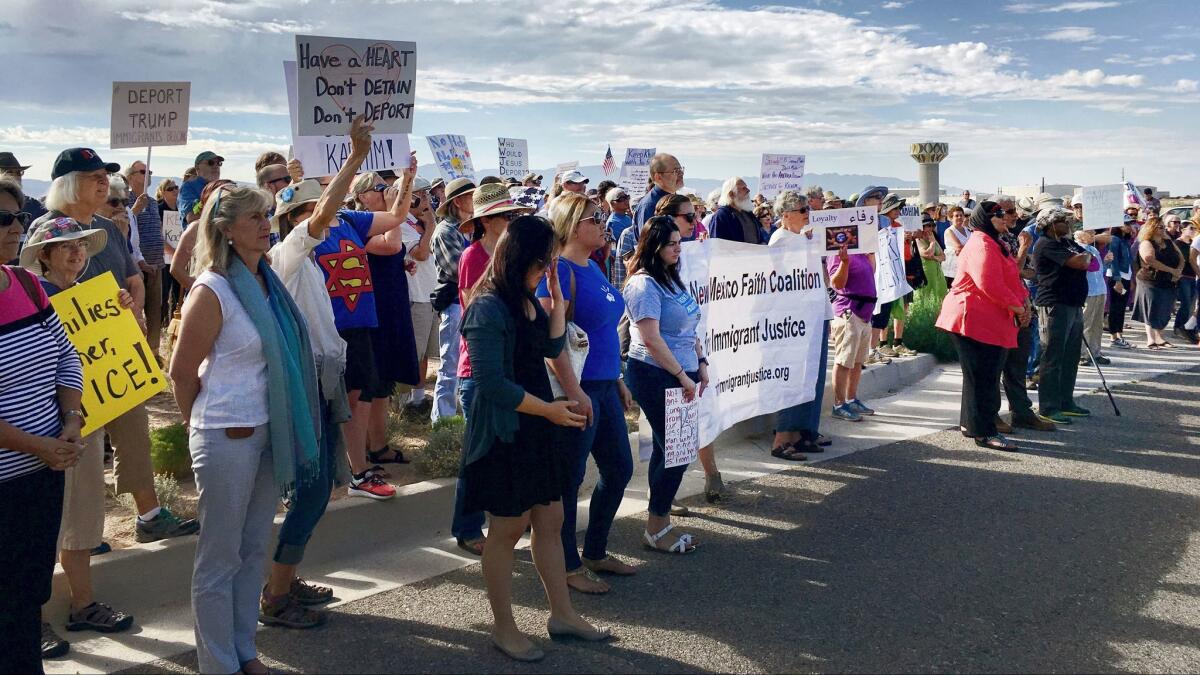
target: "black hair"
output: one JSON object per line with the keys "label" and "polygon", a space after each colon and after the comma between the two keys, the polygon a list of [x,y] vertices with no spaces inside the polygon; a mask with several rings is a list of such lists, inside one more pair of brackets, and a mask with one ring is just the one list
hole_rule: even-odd
{"label": "black hair", "polygon": [[681,291],[685,288],[679,274],[678,263],[670,266],[666,265],[659,254],[662,249],[671,243],[671,234],[679,231],[672,216],[659,215],[648,220],[642,233],[628,266],[628,277],[640,271],[646,273],[668,291],[677,289]]}
{"label": "black hair", "polygon": [[544,267],[551,262],[556,242],[553,226],[547,219],[538,216],[524,215],[512,221],[499,239],[480,287],[481,292],[491,292],[504,301],[515,317],[525,317],[524,305],[526,301],[536,304],[535,296],[524,284],[531,268],[537,265]]}
{"label": "black hair", "polygon": [[1003,209],[998,203],[990,201],[983,201],[973,210],[970,221],[972,228],[986,235],[998,244],[1004,255],[1011,257],[1008,247],[999,240],[999,233],[991,221],[992,216],[1004,217]]}

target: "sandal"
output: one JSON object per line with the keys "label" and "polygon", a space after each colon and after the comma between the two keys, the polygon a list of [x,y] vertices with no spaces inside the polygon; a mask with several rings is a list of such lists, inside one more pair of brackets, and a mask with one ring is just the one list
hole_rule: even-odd
{"label": "sandal", "polygon": [[1152,343],[1148,344],[1147,349],[1151,351],[1157,351],[1162,349],[1162,348],[1159,344],[1155,343]]}
{"label": "sandal", "polygon": [[1167,341],[1164,341],[1156,345],[1161,349],[1173,349],[1175,346],[1171,343]]}
{"label": "sandal", "polygon": [[330,587],[309,582],[297,577],[292,580],[289,591],[290,597],[301,605],[310,606],[320,605],[330,602],[334,599],[334,590]]}
{"label": "sandal", "polygon": [[602,595],[606,594],[611,590],[609,585],[598,577],[592,570],[585,566],[582,566],[577,569],[567,573],[566,580],[568,587],[573,590],[590,595]]}
{"label": "sandal", "polygon": [[822,434],[818,433],[813,443],[819,447],[829,447],[832,443],[832,439]]}
{"label": "sandal", "polygon": [[[403,454],[402,450],[390,448],[390,445],[386,445],[382,448],[375,451],[368,451],[367,455],[370,461],[375,464],[386,464],[390,463],[401,464],[406,464],[410,462]],[[388,453],[391,453],[389,457]]]}
{"label": "sandal", "polygon": [[660,545],[660,541],[675,528],[673,524],[668,524],[665,528],[653,536],[648,532],[644,531],[643,534],[645,547],[658,552],[676,554],[684,554],[692,552],[697,548],[693,538],[691,534],[680,534],[675,542],[665,548]]}
{"label": "sandal", "polygon": [[76,612],[70,612],[66,626],[67,631],[93,630],[102,633],[114,633],[126,630],[132,626],[134,620],[133,616],[118,611],[103,603],[93,602],[92,604]]}
{"label": "sandal", "polygon": [[1009,452],[1014,452],[1018,451],[1017,446],[1013,444],[1001,435],[998,434],[993,436],[976,438],[974,443],[978,446],[990,449]]}
{"label": "sandal", "polygon": [[459,548],[473,555],[482,556],[486,539],[486,537],[481,537],[465,540],[459,537],[456,541]]}
{"label": "sandal", "polygon": [[818,445],[813,441],[809,439],[802,439],[796,447],[796,450],[803,453],[824,453],[824,448]]}
{"label": "sandal", "polygon": [[771,456],[788,461],[804,461],[808,458],[802,454],[793,444],[790,443],[771,449]]}

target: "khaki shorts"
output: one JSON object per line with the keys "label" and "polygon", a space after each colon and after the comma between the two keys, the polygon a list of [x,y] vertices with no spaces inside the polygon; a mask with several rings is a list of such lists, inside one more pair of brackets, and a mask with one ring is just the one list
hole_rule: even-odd
{"label": "khaki shorts", "polygon": [[64,501],[59,540],[59,548],[67,550],[89,550],[102,544],[105,512],[104,431],[97,431],[83,439],[85,447],[77,465],[65,471],[65,484]]}
{"label": "khaki shorts", "polygon": [[[418,362],[429,358],[438,356],[440,347],[438,314],[429,302],[411,302],[410,307]],[[421,373],[422,379],[425,373]]]}
{"label": "khaki shorts", "polygon": [[148,415],[145,404],[139,404],[105,426],[114,452],[114,471],[117,494],[132,493],[144,490],[154,490],[154,485]]}
{"label": "khaki shorts", "polygon": [[836,317],[831,324],[831,336],[834,342],[834,361],[836,365],[851,368],[864,364],[869,354],[871,338],[871,325],[854,314],[850,313],[845,317]]}

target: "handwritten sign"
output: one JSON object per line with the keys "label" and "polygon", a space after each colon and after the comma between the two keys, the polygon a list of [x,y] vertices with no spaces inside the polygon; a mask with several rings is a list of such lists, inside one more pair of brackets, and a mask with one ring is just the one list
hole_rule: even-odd
{"label": "handwritten sign", "polygon": [[567,172],[577,169],[579,165],[579,161],[577,160],[560,163],[554,168],[554,177],[558,178]]}
{"label": "handwritten sign", "polygon": [[528,158],[528,144],[526,139],[498,138],[499,162],[499,175],[503,178],[511,177],[521,179],[529,171]]}
{"label": "handwritten sign", "polygon": [[647,191],[650,177],[650,161],[656,153],[656,148],[627,148],[618,179],[618,185],[630,195],[632,203],[637,204]]}
{"label": "handwritten sign", "polygon": [[84,380],[82,407],[85,417],[82,434],[90,434],[166,388],[167,382],[131,311],[121,307],[117,299],[119,289],[112,275],[104,274],[53,296],[51,301],[71,342],[82,360]]}
{"label": "handwritten sign", "polygon": [[773,199],[781,192],[785,190],[797,190],[802,187],[805,167],[805,155],[775,154],[765,154],[761,157],[759,188],[758,192],[769,200]]}
{"label": "handwritten sign", "polygon": [[907,205],[901,208],[900,215],[898,219],[902,224],[905,232],[920,232],[922,229],[922,214],[919,208],[915,205]]}
{"label": "handwritten sign", "polygon": [[[299,136],[299,130],[296,77],[296,61],[284,61],[285,88],[287,92],[292,126],[292,157],[300,161],[306,177],[313,178],[335,175],[351,154],[351,143],[348,135],[315,136]],[[371,150],[362,164],[362,171],[380,171],[385,170],[402,171],[407,164],[410,148],[407,134],[373,134]],[[348,130],[351,124],[347,123],[342,131]]]}
{"label": "handwritten sign", "polygon": [[682,388],[665,389],[664,443],[665,457],[665,468],[689,464],[697,459],[699,447],[699,397],[693,397],[691,401],[685,401]]}
{"label": "handwritten sign", "polygon": [[824,250],[835,253],[843,244],[849,253],[874,253],[877,246],[878,214],[875,206],[814,211],[810,211],[810,224],[814,229],[814,235],[824,239]]}
{"label": "handwritten sign", "polygon": [[164,210],[162,213],[162,228],[164,243],[173,249],[177,247],[183,231],[179,211],[174,211]]}
{"label": "handwritten sign", "polygon": [[883,305],[898,299],[912,291],[906,279],[902,249],[903,243],[903,228],[889,226],[878,230],[876,234],[877,242],[875,273],[876,294],[877,298],[874,313],[879,314]]}
{"label": "handwritten sign", "polygon": [[465,137],[460,135],[443,134],[426,137],[441,175],[446,182],[464,177],[474,181],[475,177],[473,164]]}
{"label": "handwritten sign", "polygon": [[139,147],[187,145],[190,94],[190,82],[113,82],[109,147],[113,149]]}
{"label": "handwritten sign", "polygon": [[297,62],[297,86],[299,106],[299,136],[337,135],[346,131],[354,117],[364,114],[380,134],[411,133],[415,97],[416,43],[410,42],[297,35],[295,39]]}
{"label": "handwritten sign", "polygon": [[1082,188],[1083,221],[1081,226],[1085,229],[1094,230],[1106,229],[1123,226],[1124,211],[1127,205],[1125,184],[1113,184],[1111,185],[1087,186]]}

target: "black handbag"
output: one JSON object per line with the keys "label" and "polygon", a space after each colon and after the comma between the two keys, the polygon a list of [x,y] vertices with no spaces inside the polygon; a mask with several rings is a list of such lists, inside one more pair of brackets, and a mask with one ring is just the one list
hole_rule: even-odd
{"label": "black handbag", "polygon": [[905,275],[910,287],[914,290],[920,289],[927,285],[928,280],[925,274],[920,254],[915,241],[910,242],[911,251],[909,259],[905,263]]}

